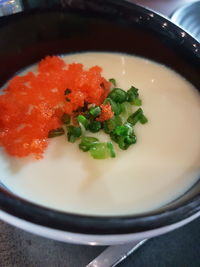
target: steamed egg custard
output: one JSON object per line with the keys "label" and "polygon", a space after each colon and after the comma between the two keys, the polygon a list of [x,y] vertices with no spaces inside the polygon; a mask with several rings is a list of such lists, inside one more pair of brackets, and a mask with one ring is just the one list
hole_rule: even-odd
{"label": "steamed egg custard", "polygon": [[[20,158],[10,156],[1,148],[0,162],[1,166],[1,183],[9,190],[15,194],[34,203],[51,208],[72,213],[92,215],[123,215],[138,214],[156,209],[178,198],[197,182],[200,172],[200,95],[196,88],[173,70],[147,59],[129,55],[116,53],[80,53],[63,56],[63,58],[67,64],[75,62],[82,63],[86,69],[96,65],[102,67],[102,76],[106,79],[115,78],[118,87],[127,90],[133,85],[139,89],[139,93],[142,100],[142,108],[149,121],[143,125],[139,123],[134,126],[134,130],[137,137],[137,143],[131,146],[126,151],[122,150],[114,143],[116,157],[110,157],[103,160],[95,159],[79,149],[78,145],[68,142],[65,135],[50,139],[43,158],[39,160],[35,159],[31,156]],[[103,131],[87,134],[96,137],[103,142],[110,141],[108,136]],[[33,66],[27,70],[37,73],[37,67]],[[133,110],[138,109],[133,106]]]}

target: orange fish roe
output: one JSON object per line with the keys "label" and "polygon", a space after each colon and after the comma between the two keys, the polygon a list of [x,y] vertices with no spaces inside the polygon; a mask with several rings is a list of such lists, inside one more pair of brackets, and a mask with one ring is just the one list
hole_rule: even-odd
{"label": "orange fish roe", "polygon": [[102,104],[100,105],[101,109],[101,113],[100,116],[95,120],[102,122],[107,120],[113,117],[114,113],[112,110],[111,106],[108,102],[108,104]]}
{"label": "orange fish roe", "polygon": [[[61,127],[61,123],[60,118],[64,112],[71,114],[79,108],[83,107],[85,103],[92,103],[96,105],[101,105],[102,110],[102,114],[99,119],[102,121],[110,117],[112,112],[110,106],[101,104],[109,93],[111,84],[101,76],[102,69],[96,65],[88,70],[83,70],[83,65],[74,63],[68,65],[60,58],[56,56],[48,56],[40,62],[38,66],[38,74],[30,72],[23,76],[16,76],[10,80],[8,86],[5,90],[5,94],[0,95],[0,143],[10,155],[22,157],[32,154],[37,158],[41,158],[44,151],[48,144],[48,133],[51,129],[55,129]],[[69,93],[65,95],[66,88]]]}

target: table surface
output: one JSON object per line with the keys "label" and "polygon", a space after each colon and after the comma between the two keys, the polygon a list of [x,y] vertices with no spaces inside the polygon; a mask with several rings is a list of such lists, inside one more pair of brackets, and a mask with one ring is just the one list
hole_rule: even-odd
{"label": "table surface", "polygon": [[[31,234],[2,222],[0,222],[0,266],[3,267],[84,267],[106,247],[93,247],[89,246],[73,245],[55,241],[44,238]],[[118,266],[120,267],[200,267],[200,219],[197,219],[186,226],[164,235],[152,239],[148,241]]]}
{"label": "table surface", "polygon": [[[3,222],[0,222],[0,267],[83,267],[99,254],[106,247],[93,247],[67,244],[51,240],[34,235],[18,229]],[[126,267],[130,266],[139,267],[200,267],[200,219],[198,219],[179,229],[165,235],[151,239],[119,265],[121,267]],[[189,0],[132,0],[132,2],[148,7],[161,13],[167,16],[169,16],[174,10],[182,5],[193,1]]]}

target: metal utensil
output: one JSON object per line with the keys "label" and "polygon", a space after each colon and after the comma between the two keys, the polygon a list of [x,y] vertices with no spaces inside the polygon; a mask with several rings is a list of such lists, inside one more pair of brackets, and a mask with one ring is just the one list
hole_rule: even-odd
{"label": "metal utensil", "polygon": [[130,243],[121,245],[111,246],[106,249],[98,256],[87,265],[86,267],[113,267],[115,266],[124,260],[132,253],[137,249],[148,240],[146,239],[144,240],[137,241]]}

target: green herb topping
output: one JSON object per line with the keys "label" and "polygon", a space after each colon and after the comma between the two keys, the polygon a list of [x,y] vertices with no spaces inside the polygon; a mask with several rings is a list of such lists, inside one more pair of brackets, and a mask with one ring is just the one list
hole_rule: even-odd
{"label": "green herb topping", "polygon": [[[61,122],[66,126],[68,142],[74,143],[78,140],[80,140],[78,148],[84,152],[89,152],[94,159],[99,159],[114,158],[116,155],[113,142],[117,144],[120,149],[127,150],[129,147],[137,142],[137,138],[134,131],[134,126],[138,123],[144,124],[148,122],[147,118],[144,114],[143,109],[139,107],[136,111],[134,106],[140,106],[142,105],[142,101],[139,96],[139,90],[133,86],[127,91],[125,91],[120,88],[116,88],[116,80],[112,78],[108,80],[113,84],[113,88],[104,100],[103,105],[97,106],[91,103],[85,103],[83,110],[77,110],[77,115],[72,117],[68,114],[64,113],[61,118]],[[90,132],[94,134],[102,130],[107,134],[108,134],[111,140],[110,142],[102,142],[97,138],[93,136],[85,136]],[[110,105],[111,108],[114,115],[109,119],[102,121],[99,119],[102,115],[103,110],[102,106]],[[60,128],[49,131],[48,137],[50,138],[62,135],[65,133],[64,128]],[[64,95],[67,95],[71,93],[70,89],[66,89]],[[66,101],[70,101],[67,97]]]}
{"label": "green herb topping", "polygon": [[59,128],[51,130],[50,130],[48,134],[48,138],[51,138],[63,135],[65,133],[63,128]]}
{"label": "green herb topping", "polygon": [[110,78],[109,81],[109,82],[113,84],[113,86],[117,87],[115,86],[117,86],[116,80],[114,78]]}

